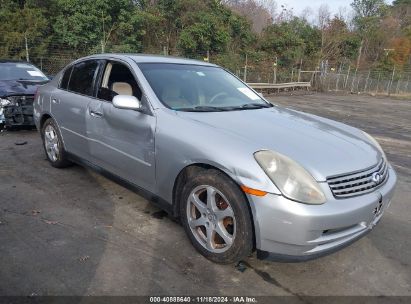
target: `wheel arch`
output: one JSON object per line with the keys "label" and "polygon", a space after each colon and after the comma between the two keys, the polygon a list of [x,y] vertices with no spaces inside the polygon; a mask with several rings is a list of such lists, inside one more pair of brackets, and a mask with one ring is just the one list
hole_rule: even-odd
{"label": "wheel arch", "polygon": [[49,119],[51,118],[54,121],[58,128],[60,133],[63,145],[64,147],[65,145],[65,143],[63,135],[61,132],[59,123],[56,120],[51,113],[47,112],[44,112],[41,116],[39,122],[39,130],[42,140],[43,138],[43,134],[42,130],[45,122]]}
{"label": "wheel arch", "polygon": [[51,118],[54,119],[51,114],[46,112],[47,113],[43,113],[40,119],[39,123],[40,131],[41,131],[44,125],[44,124],[47,120],[47,119]]}
{"label": "wheel arch", "polygon": [[210,164],[204,163],[192,163],[183,168],[179,173],[176,178],[174,183],[172,195],[172,208],[174,217],[179,218],[179,210],[181,202],[181,196],[183,187],[185,183],[190,177],[200,173],[200,172],[210,170],[216,170],[220,172],[235,183],[244,197],[244,198],[247,203],[247,207],[249,211],[252,226],[253,234],[253,251],[256,247],[256,236],[254,224],[253,213],[249,200],[246,194],[242,191],[240,186],[238,182],[228,173],[224,170],[220,168]]}

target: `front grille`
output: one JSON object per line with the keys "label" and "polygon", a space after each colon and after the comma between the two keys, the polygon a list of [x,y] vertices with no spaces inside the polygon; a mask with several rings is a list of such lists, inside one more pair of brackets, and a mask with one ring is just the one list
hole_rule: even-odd
{"label": "front grille", "polygon": [[333,194],[337,198],[345,198],[353,196],[361,195],[372,191],[376,188],[385,183],[388,177],[388,167],[386,161],[382,159],[377,165],[365,170],[359,172],[347,174],[329,178],[327,180]]}

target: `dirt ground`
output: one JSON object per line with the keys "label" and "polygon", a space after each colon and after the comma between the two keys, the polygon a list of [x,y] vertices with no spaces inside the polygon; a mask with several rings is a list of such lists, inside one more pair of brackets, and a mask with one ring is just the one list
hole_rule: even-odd
{"label": "dirt ground", "polygon": [[364,238],[339,252],[317,260],[301,263],[277,263],[258,260],[252,256],[245,261],[246,269],[242,273],[233,265],[218,266],[200,256],[190,244],[181,227],[144,199],[104,177],[78,166],[60,170],[52,168],[45,159],[39,134],[35,131],[4,132],[0,134],[0,295],[254,295],[388,295],[411,295],[411,101],[350,95],[344,96],[316,94],[308,95],[272,97],[273,103],[320,115],[356,126],[375,136],[384,148],[399,177],[396,193],[390,208],[376,228]]}

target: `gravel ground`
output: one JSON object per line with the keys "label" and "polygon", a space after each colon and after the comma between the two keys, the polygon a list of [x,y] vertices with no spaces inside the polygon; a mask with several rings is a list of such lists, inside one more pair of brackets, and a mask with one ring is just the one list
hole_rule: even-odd
{"label": "gravel ground", "polygon": [[137,195],[97,174],[78,166],[60,170],[52,168],[45,159],[39,135],[36,131],[24,131],[2,132],[0,138],[0,295],[233,295],[293,295],[297,297],[315,295],[411,295],[411,210],[410,206],[411,188],[411,123],[411,101],[350,95],[344,96],[316,94],[310,95],[271,97],[273,102],[288,107],[320,115],[356,126],[372,134],[380,141],[399,176],[397,190],[390,208],[376,228],[364,238],[339,252],[317,260],[301,263],[278,263],[262,261],[250,256],[245,262],[245,271],[241,272],[233,265],[216,265],[203,258],[193,249],[180,226],[151,204]]}

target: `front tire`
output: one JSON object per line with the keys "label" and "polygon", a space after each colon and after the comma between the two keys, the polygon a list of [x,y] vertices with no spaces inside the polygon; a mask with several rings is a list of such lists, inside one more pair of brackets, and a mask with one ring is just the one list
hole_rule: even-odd
{"label": "front tire", "polygon": [[53,167],[60,168],[64,168],[70,166],[72,163],[68,159],[66,151],[65,151],[61,135],[58,126],[52,118],[48,118],[45,122],[42,128],[41,133],[43,141],[43,146],[48,160]]}
{"label": "front tire", "polygon": [[180,206],[180,217],[184,228],[193,246],[204,256],[213,262],[225,264],[237,262],[251,254],[253,246],[253,233],[250,213],[248,203],[244,195],[236,183],[227,176],[221,172],[216,170],[207,170],[189,180],[184,186],[182,190],[182,200]]}

